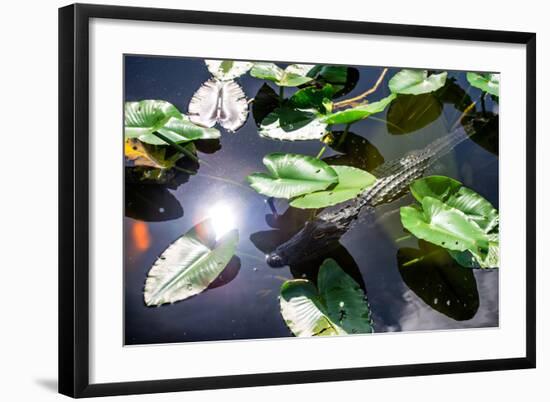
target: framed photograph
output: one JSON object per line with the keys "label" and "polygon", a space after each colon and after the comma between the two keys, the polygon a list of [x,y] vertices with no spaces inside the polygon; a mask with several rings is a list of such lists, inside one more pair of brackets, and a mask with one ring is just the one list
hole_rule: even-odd
{"label": "framed photograph", "polygon": [[74,397],[82,397],[531,368],[535,366],[535,33],[516,32],[78,4],[59,9],[59,392]]}

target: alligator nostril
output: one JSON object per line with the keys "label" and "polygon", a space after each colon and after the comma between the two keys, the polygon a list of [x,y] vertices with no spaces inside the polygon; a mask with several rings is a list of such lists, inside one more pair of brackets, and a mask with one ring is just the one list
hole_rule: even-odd
{"label": "alligator nostril", "polygon": [[266,263],[272,267],[282,267],[287,264],[285,264],[282,257],[277,254],[278,253],[273,252],[266,256]]}

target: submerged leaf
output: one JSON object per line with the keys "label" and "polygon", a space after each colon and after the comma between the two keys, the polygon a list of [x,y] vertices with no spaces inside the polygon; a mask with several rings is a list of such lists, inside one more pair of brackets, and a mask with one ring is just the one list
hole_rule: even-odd
{"label": "submerged leaf", "polygon": [[467,78],[468,82],[473,86],[480,89],[485,92],[498,97],[499,95],[500,74],[484,73],[480,74],[471,72],[467,72]]}
{"label": "submerged leaf", "polygon": [[206,127],[212,127],[217,123],[227,130],[233,132],[239,129],[246,121],[248,114],[248,104],[243,89],[234,81],[221,81],[214,79],[207,81],[196,91],[191,100],[188,108],[191,121],[196,124]]}
{"label": "submerged leaf", "polygon": [[234,254],[238,241],[238,234],[237,230],[230,231],[216,242],[214,232],[210,225],[209,221],[203,221],[171,244],[160,256],[155,262],[148,274],[144,291],[144,300],[147,306],[156,306],[167,303],[171,303],[188,298],[201,292],[209,286],[224,269]]}
{"label": "submerged leaf", "polygon": [[213,76],[219,80],[223,81],[235,79],[244,74],[250,70],[254,64],[253,62],[240,61],[224,60],[219,60],[205,59],[205,63],[209,71]]}
{"label": "submerged leaf", "polygon": [[322,208],[340,203],[354,198],[361,192],[375,183],[376,179],[373,175],[365,171],[348,166],[332,166],[338,176],[338,184],[328,189],[307,194],[290,201],[290,205],[297,208]]}
{"label": "submerged leaf", "polygon": [[380,113],[396,98],[396,94],[392,94],[376,102],[366,104],[353,107],[340,111],[332,113],[324,117],[322,121],[327,124],[350,124],[368,117],[373,114]]}
{"label": "submerged leaf", "polygon": [[423,94],[435,91],[444,86],[448,74],[445,72],[438,74],[432,74],[428,76],[428,70],[423,70],[403,69],[392,77],[388,82],[391,93],[416,95]]}
{"label": "submerged leaf", "polygon": [[301,279],[286,281],[281,288],[280,300],[281,314],[287,325],[294,335],[299,337],[308,336],[322,336],[341,335],[373,332],[370,309],[364,293],[359,284],[343,271],[341,267],[332,259],[326,259],[320,267],[317,281],[318,290],[311,281]]}
{"label": "submerged leaf", "polygon": [[248,176],[247,179],[252,187],[258,192],[267,196],[290,199],[308,193],[325,189],[331,185],[337,183],[338,177],[336,171],[324,162],[310,156],[294,154],[273,153],[265,156],[263,162],[270,174],[260,173],[254,173]]}

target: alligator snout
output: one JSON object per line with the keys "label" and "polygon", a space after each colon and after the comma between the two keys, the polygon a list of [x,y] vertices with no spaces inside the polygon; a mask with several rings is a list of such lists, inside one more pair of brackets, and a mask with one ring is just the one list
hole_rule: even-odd
{"label": "alligator snout", "polygon": [[272,252],[266,256],[266,260],[267,264],[274,268],[278,267],[282,267],[286,265],[285,261],[284,260],[280,255],[275,252]]}

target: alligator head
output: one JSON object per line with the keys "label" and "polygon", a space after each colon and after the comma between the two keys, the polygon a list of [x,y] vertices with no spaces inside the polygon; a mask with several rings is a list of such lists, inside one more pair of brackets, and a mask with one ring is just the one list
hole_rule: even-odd
{"label": "alligator head", "polygon": [[327,253],[327,251],[338,246],[338,241],[346,229],[334,223],[318,219],[314,221],[308,221],[303,228],[290,239],[284,243],[280,245],[266,257],[267,263],[273,267],[281,267],[287,265],[291,265],[315,259]]}

